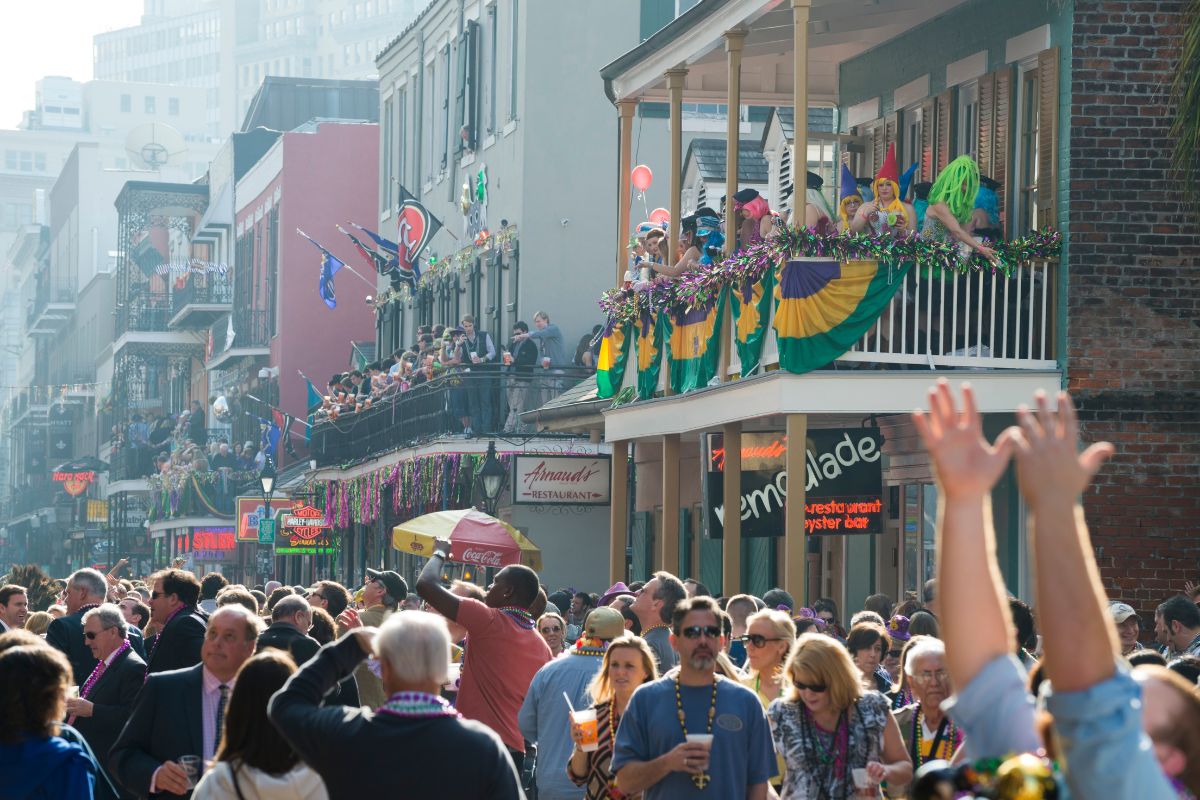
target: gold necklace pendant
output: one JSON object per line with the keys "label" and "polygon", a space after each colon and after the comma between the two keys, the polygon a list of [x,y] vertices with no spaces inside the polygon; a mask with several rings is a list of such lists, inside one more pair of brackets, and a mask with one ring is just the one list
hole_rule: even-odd
{"label": "gold necklace pendant", "polygon": [[697,774],[691,774],[691,780],[697,788],[702,790],[706,788],[711,779],[707,773],[701,773]]}

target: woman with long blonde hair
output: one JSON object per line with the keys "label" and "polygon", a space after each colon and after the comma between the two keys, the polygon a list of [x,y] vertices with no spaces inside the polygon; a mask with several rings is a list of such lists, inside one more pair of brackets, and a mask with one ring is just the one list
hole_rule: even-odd
{"label": "woman with long blonde hair", "polygon": [[879,785],[886,781],[889,786],[907,785],[912,778],[912,764],[886,698],[880,692],[863,690],[858,669],[843,646],[828,636],[809,633],[799,637],[784,667],[786,684],[783,695],[769,706],[768,716],[777,750],[787,766],[781,796],[785,800],[803,800],[839,797],[880,798]]}
{"label": "woman with long blonde hair", "polygon": [[612,641],[605,652],[600,669],[588,689],[598,721],[598,749],[586,752],[580,748],[582,730],[572,723],[571,730],[576,746],[567,765],[567,775],[576,785],[586,787],[586,800],[607,800],[614,796],[635,800],[642,795],[622,795],[612,793],[616,786],[616,777],[610,768],[613,750],[622,715],[634,690],[643,684],[658,679],[655,656],[646,641],[638,636],[626,635]]}

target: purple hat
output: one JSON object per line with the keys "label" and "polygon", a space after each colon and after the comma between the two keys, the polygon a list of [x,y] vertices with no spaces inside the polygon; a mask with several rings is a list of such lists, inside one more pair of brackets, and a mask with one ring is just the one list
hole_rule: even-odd
{"label": "purple hat", "polygon": [[817,615],[813,609],[805,607],[796,610],[796,615],[795,620],[811,620],[815,622],[818,629],[823,630],[827,625],[826,621]]}
{"label": "purple hat", "polygon": [[634,594],[624,582],[618,581],[605,592],[599,599],[599,606],[605,606],[613,599],[619,595],[624,594]]}
{"label": "purple hat", "polygon": [[907,642],[912,637],[909,631],[910,621],[908,617],[901,615],[895,615],[887,622],[887,631],[890,638],[895,641]]}
{"label": "purple hat", "polygon": [[857,196],[862,199],[861,191],[858,187],[856,179],[844,163],[841,168],[841,174],[839,200],[839,204],[842,199],[851,196]]}

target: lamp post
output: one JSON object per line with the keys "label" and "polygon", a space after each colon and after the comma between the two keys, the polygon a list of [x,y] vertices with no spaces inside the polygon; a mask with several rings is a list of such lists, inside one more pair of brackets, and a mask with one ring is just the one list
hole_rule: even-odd
{"label": "lamp post", "polygon": [[[260,483],[265,506],[265,518],[268,520],[272,519],[271,501],[275,487],[276,471],[272,459],[267,455],[259,475]],[[253,572],[257,575],[259,547],[255,547],[255,561]]]}
{"label": "lamp post", "polygon": [[490,441],[484,463],[477,477],[477,483],[482,499],[483,510],[491,516],[495,516],[498,501],[508,476],[507,471],[497,457],[494,441]]}

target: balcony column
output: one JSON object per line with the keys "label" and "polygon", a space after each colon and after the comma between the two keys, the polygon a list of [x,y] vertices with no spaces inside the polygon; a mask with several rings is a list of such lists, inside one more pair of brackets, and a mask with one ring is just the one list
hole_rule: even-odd
{"label": "balcony column", "polygon": [[670,169],[669,182],[669,205],[670,219],[667,240],[668,248],[666,258],[667,263],[674,265],[679,259],[678,244],[681,228],[682,156],[682,100],[684,83],[688,69],[681,67],[668,69],[665,73],[667,84],[669,104]]}
{"label": "balcony column", "polygon": [[628,242],[630,223],[632,153],[632,138],[633,120],[638,104],[636,100],[622,100],[617,102],[619,115],[619,151],[618,155],[619,183],[619,199],[615,286],[621,286],[629,263]]}
{"label": "balcony column", "polygon": [[610,544],[610,585],[625,580],[626,564],[626,552],[628,537],[628,463],[629,441],[617,441],[611,443],[612,450],[611,463]]}
{"label": "balcony column", "polygon": [[741,422],[723,425],[724,468],[722,501],[725,511],[723,519],[723,550],[722,559],[723,569],[721,594],[730,597],[740,592],[741,568],[741,520],[740,515],[742,448],[741,441]]}
{"label": "balcony column", "polygon": [[678,570],[679,558],[680,517],[679,512],[679,460],[680,438],[678,434],[668,434],[663,436],[662,447],[662,520],[659,557],[659,568],[673,573]]}
{"label": "balcony column", "polygon": [[807,114],[808,92],[807,86],[808,66],[808,25],[810,18],[812,0],[790,0],[793,12],[794,98],[794,143],[791,163],[793,194],[793,209],[792,220],[794,225],[797,218],[804,220],[804,206],[800,204],[803,195],[799,187],[806,184],[806,176],[808,157]]}
{"label": "balcony column", "polygon": [[785,459],[785,466],[788,476],[785,506],[784,572],[784,587],[801,606],[808,607],[807,582],[807,536],[805,528],[806,487],[807,483],[806,466],[807,414],[787,414],[785,426],[787,445]]}
{"label": "balcony column", "polygon": [[[744,29],[731,29],[724,34],[728,73],[727,80],[727,141],[725,195],[725,254],[730,257],[737,248],[738,221],[733,211],[732,195],[738,191],[740,143],[741,67],[743,46],[747,33]],[[729,379],[729,368],[732,351],[732,320],[721,326],[720,334],[718,374],[723,382]]]}

